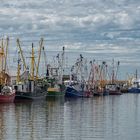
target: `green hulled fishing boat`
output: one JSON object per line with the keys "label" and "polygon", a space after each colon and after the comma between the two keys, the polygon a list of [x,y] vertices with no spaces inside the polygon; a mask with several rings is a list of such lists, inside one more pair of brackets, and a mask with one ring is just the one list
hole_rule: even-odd
{"label": "green hulled fishing boat", "polygon": [[63,84],[58,84],[56,79],[52,78],[54,79],[48,79],[48,83],[47,96],[64,96],[65,92],[65,85]]}
{"label": "green hulled fishing boat", "polygon": [[65,86],[63,81],[64,65],[64,52],[65,48],[63,47],[62,53],[61,53],[56,56],[57,62],[56,61],[57,65],[53,66],[49,65],[47,66],[47,70],[46,77],[48,84],[47,96],[51,97],[51,96],[55,97],[53,96],[64,96],[65,94]]}

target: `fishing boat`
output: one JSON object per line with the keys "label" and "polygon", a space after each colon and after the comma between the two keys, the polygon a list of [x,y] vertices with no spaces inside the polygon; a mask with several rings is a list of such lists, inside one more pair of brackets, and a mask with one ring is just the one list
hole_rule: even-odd
{"label": "fishing boat", "polygon": [[87,63],[86,58],[85,60],[81,54],[80,53],[80,58],[77,59],[75,64],[72,66],[70,75],[70,79],[69,84],[66,88],[65,97],[92,97],[92,95],[88,87],[87,78],[88,78],[87,71]]}
{"label": "fishing boat", "polygon": [[108,89],[109,95],[121,95],[122,93],[120,88],[119,85],[115,84],[111,83],[113,84],[107,84],[106,87],[107,91]]}
{"label": "fishing boat", "polygon": [[117,78],[119,70],[120,62],[121,61],[118,61],[116,66],[116,68],[114,64],[114,60],[113,58],[112,67],[111,80],[110,81],[107,85],[106,83],[106,88],[109,92],[109,95],[121,95],[122,94],[120,86],[117,82],[118,81]]}
{"label": "fishing boat", "polygon": [[[18,65],[17,74],[16,85],[14,85],[16,91],[16,95],[15,99],[17,100],[22,99],[36,100],[41,99],[45,99],[47,94],[47,82],[46,78],[42,78],[38,76],[39,66],[41,54],[41,50],[43,50],[43,39],[41,39],[40,44],[38,58],[39,56],[38,61],[36,67],[35,66],[34,48],[33,44],[32,42],[32,46],[31,59],[31,64],[30,71],[25,62],[25,59],[23,55],[22,50],[20,46],[20,42],[18,38],[17,41],[17,45],[19,49],[18,60]],[[22,60],[24,68],[25,69],[22,74],[20,74],[21,66],[21,60]],[[36,73],[35,75],[35,71],[36,69]]]}
{"label": "fishing boat", "polygon": [[74,97],[72,98],[77,97],[83,97],[88,98],[86,97],[91,97],[91,95],[89,91],[86,91],[82,89],[77,89],[73,86],[67,86],[66,88],[65,97]]}
{"label": "fishing boat", "polygon": [[47,94],[47,96],[60,96],[65,95],[60,91],[60,87],[58,87],[57,85],[53,87],[48,87]]}
{"label": "fishing boat", "polygon": [[9,86],[4,86],[1,91],[0,94],[0,103],[10,103],[14,102],[15,96],[15,90],[11,89],[13,88]]}
{"label": "fishing boat", "polygon": [[43,81],[43,79],[36,81],[28,80],[23,83],[18,83],[20,84],[15,85],[16,95],[15,99],[18,100],[22,99],[31,100],[45,99],[47,95],[47,85],[44,84],[47,83]]}
{"label": "fishing boat", "polygon": [[[48,86],[47,93],[47,97],[62,96],[64,96],[65,91],[65,87],[64,84],[60,83],[59,82],[57,78],[55,78],[59,75],[55,74],[57,75],[51,75],[53,76],[48,75],[47,78]],[[55,69],[53,68],[51,68],[51,71]]]}
{"label": "fishing boat", "polygon": [[[4,43],[4,42],[3,38],[1,41],[0,50],[0,65],[1,63],[0,68],[0,103],[9,103],[14,102],[15,96],[15,89],[14,91],[10,85],[12,84],[10,84],[11,78],[10,74],[8,72],[8,67],[7,69],[8,65],[6,64],[8,64],[7,60],[8,54],[8,50],[9,38],[7,38],[6,41],[6,43]],[[5,45],[3,44],[7,44]]]}
{"label": "fishing boat", "polygon": [[65,95],[65,89],[66,89],[63,81],[64,65],[64,59],[65,51],[65,47],[63,47],[62,53],[58,54],[57,53],[56,60],[56,64],[57,65],[53,66],[49,64],[47,65],[47,69],[46,78],[48,82],[47,98],[48,97],[52,97],[63,96]]}
{"label": "fishing boat", "polygon": [[135,77],[131,79],[130,85],[132,85],[128,88],[128,92],[131,93],[140,93],[140,79],[138,77],[138,73],[136,69]]}
{"label": "fishing boat", "polygon": [[52,86],[53,85],[50,86],[48,82],[49,87],[48,85],[47,93],[47,97],[50,96],[48,97],[55,96],[64,96],[65,92],[65,85],[60,85],[56,84]]}
{"label": "fishing boat", "polygon": [[90,70],[88,82],[88,87],[89,85],[90,89],[94,96],[102,96],[109,95],[109,93],[105,86],[107,82],[107,66],[105,61],[103,61],[101,65],[96,64],[95,61],[95,60],[91,61],[90,62],[91,68]]}
{"label": "fishing boat", "polygon": [[98,87],[94,87],[96,88],[92,89],[92,92],[94,96],[104,96],[109,95],[109,91],[105,86],[104,88]]}
{"label": "fishing boat", "polygon": [[128,92],[131,93],[140,93],[140,79],[133,79],[131,87],[128,88]]}
{"label": "fishing boat", "polygon": [[120,84],[120,87],[121,93],[128,93],[128,89],[129,87],[128,82],[124,81],[126,82],[122,82],[124,83]]}

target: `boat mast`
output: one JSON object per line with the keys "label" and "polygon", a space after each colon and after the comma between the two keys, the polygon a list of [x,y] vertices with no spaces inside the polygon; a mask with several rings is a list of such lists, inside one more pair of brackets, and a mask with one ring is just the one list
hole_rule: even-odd
{"label": "boat mast", "polygon": [[117,64],[117,68],[115,78],[117,81],[117,77],[119,69],[120,61],[118,61]]}
{"label": "boat mast", "polygon": [[45,68],[46,74],[46,76],[49,76],[49,71],[48,67],[47,62],[46,52],[44,46],[43,46],[42,50],[43,48],[44,59],[45,63],[45,67],[46,69]]}
{"label": "boat mast", "polygon": [[3,73],[3,67],[4,63],[3,59],[4,53],[4,48],[3,37],[2,39],[2,43],[1,46],[2,44],[1,49],[2,49],[1,52],[1,63],[2,65],[1,70]]}
{"label": "boat mast", "polygon": [[7,61],[8,49],[9,42],[9,38],[7,37],[6,41],[6,45],[5,58],[5,62],[4,71],[6,72],[7,65]]}
{"label": "boat mast", "polygon": [[4,83],[4,78],[5,80],[3,67],[4,65],[4,50],[3,37],[2,39],[1,44],[0,57],[1,63],[1,67],[0,74],[1,72],[0,77],[0,85],[3,85]]}
{"label": "boat mast", "polygon": [[99,79],[101,88],[105,87],[106,81],[106,63],[107,62],[103,61],[101,66]]}
{"label": "boat mast", "polygon": [[60,55],[59,53],[56,57],[58,62],[58,64],[59,76],[58,74],[59,83],[62,84],[64,71],[64,59],[65,51],[65,47],[63,47],[62,54]]}
{"label": "boat mast", "polygon": [[80,79],[82,83],[84,81],[83,72],[83,57],[81,53],[80,56]]}
{"label": "boat mast", "polygon": [[91,61],[90,62],[90,66],[91,66],[88,80],[88,84],[90,88],[93,88],[95,83],[94,84],[95,80],[95,63],[94,65],[95,60]]}
{"label": "boat mast", "polygon": [[36,68],[36,79],[38,79],[38,74],[40,61],[41,55],[41,51],[43,48],[43,39],[42,37],[39,43],[39,49],[38,60]]}
{"label": "boat mast", "polygon": [[111,81],[113,85],[115,79],[114,78],[114,74],[115,76],[114,71],[114,60],[113,58],[112,67],[112,81]]}
{"label": "boat mast", "polygon": [[31,62],[31,75],[30,80],[33,80],[34,82],[34,71],[35,67],[34,69],[35,63],[34,51],[34,47],[32,42],[32,49]]}
{"label": "boat mast", "polygon": [[64,72],[64,59],[65,51],[65,47],[63,46],[62,54],[61,67],[60,82],[62,84]]}
{"label": "boat mast", "polygon": [[136,81],[138,77],[138,75],[137,77],[138,73],[136,68]]}

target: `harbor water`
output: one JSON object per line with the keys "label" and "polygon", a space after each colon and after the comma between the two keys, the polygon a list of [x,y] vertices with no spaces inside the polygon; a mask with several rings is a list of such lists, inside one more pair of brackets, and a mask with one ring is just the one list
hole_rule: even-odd
{"label": "harbor water", "polygon": [[140,95],[136,94],[125,94],[118,96],[109,96],[89,98],[68,99],[62,98],[64,97],[58,98],[53,98],[47,99],[43,101],[25,102],[21,102],[9,104],[0,104],[0,139],[3,140],[132,140],[136,140],[140,139],[140,118],[139,120],[140,112]]}

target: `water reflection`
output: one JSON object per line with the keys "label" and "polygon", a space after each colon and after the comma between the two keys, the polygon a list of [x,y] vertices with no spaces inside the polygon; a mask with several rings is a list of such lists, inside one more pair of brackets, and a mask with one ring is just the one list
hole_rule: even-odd
{"label": "water reflection", "polygon": [[24,103],[20,103],[16,104],[15,110],[16,112],[15,117],[17,121],[17,131],[16,129],[17,135],[16,133],[17,139],[23,138],[27,140],[27,139],[32,140],[37,139],[41,139],[42,137],[46,137],[46,133],[47,129],[46,130],[47,120],[47,113],[46,103],[44,102],[28,102]]}
{"label": "water reflection", "polygon": [[15,126],[16,121],[15,118],[12,117],[15,116],[15,104],[11,103],[9,104],[0,104],[0,138],[1,140],[10,139],[9,137],[11,137],[15,138],[16,134],[14,130],[16,129],[16,124]]}
{"label": "water reflection", "polygon": [[21,140],[19,139],[26,140],[86,140],[120,140],[124,139],[125,140],[140,139],[140,118],[139,120],[140,112],[140,95],[126,94],[120,96],[115,96],[97,97],[90,99],[91,98],[82,99],[78,99],[72,100],[74,99],[56,98],[49,98],[45,101],[33,102],[25,102],[9,104],[0,104],[0,139],[3,140]]}
{"label": "water reflection", "polygon": [[70,101],[65,104],[65,115],[64,119],[65,125],[64,124],[65,135],[65,139],[77,139],[82,140],[86,139],[91,140],[89,139],[95,140],[99,139],[100,140],[114,140],[125,139],[130,140],[135,139],[139,139],[140,137],[139,130],[140,132],[140,120],[138,119],[140,114],[140,110],[139,106],[140,102],[140,96],[136,97],[135,95],[126,94],[122,96],[114,96],[102,97],[94,98],[93,100],[89,99],[85,99],[81,100],[81,99]]}
{"label": "water reflection", "polygon": [[48,124],[47,129],[48,127],[47,134],[47,139],[56,140],[64,140],[64,97],[59,97],[55,98],[51,97],[47,99],[48,115],[48,120],[47,118]]}

